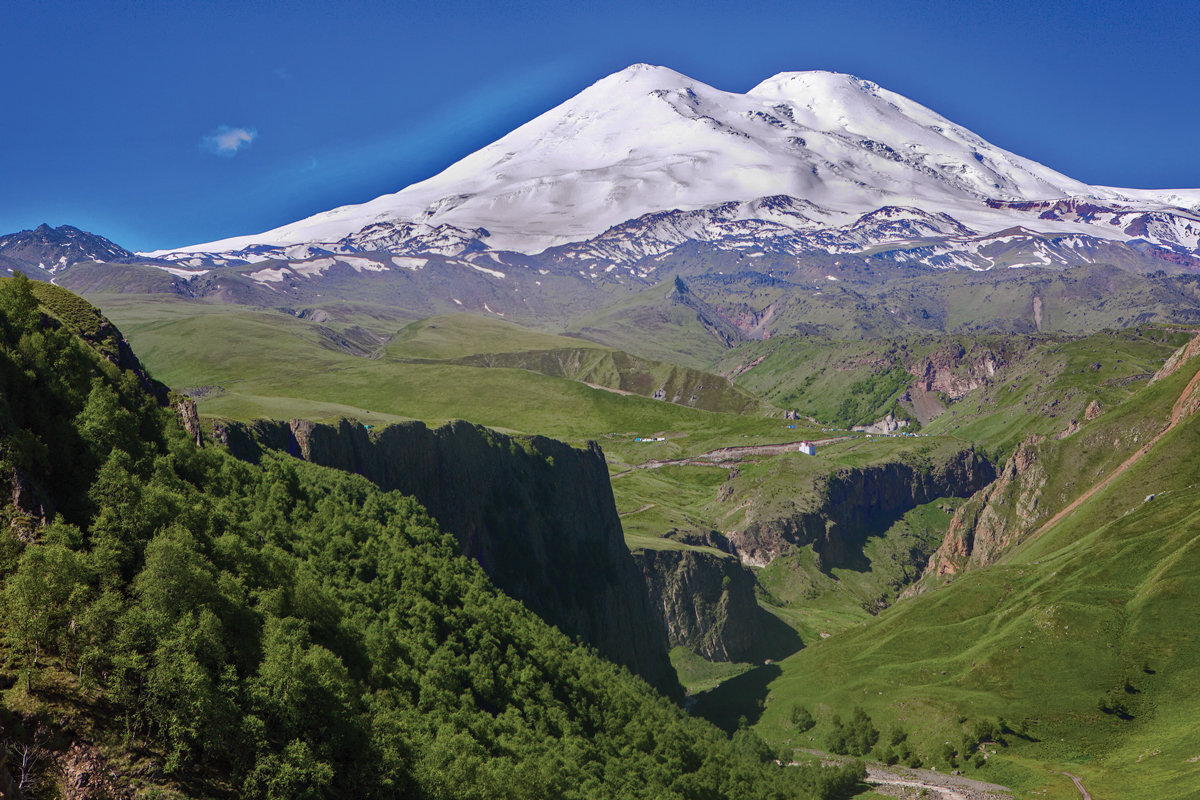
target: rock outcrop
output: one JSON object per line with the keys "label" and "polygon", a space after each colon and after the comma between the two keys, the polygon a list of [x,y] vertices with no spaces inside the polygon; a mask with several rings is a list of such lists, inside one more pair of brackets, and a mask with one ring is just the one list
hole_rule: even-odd
{"label": "rock outcrop", "polygon": [[754,595],[754,575],[736,559],[693,550],[645,550],[634,554],[646,580],[652,602],[657,610],[671,646],[683,646],[711,661],[749,661],[763,636],[761,612]]}
{"label": "rock outcrop", "polygon": [[1033,345],[1033,340],[1014,338],[1008,341],[991,344],[975,343],[969,350],[960,343],[951,343],[938,348],[927,356],[908,365],[907,370],[914,378],[902,398],[903,404],[923,426],[946,411],[946,403],[960,400],[972,391],[988,385],[1005,369],[1020,360]]}
{"label": "rock outcrop", "polygon": [[172,394],[170,401],[177,418],[198,447],[203,447],[203,435],[196,404],[193,398]]}
{"label": "rock outcrop", "polygon": [[909,371],[915,378],[914,385],[927,392],[937,392],[952,400],[959,400],[968,393],[989,383],[999,371],[1021,356],[1011,347],[975,347],[969,352],[960,344],[952,344],[940,348],[909,367]]}
{"label": "rock outcrop", "polygon": [[1192,358],[1200,353],[1200,335],[1197,335],[1176,350],[1153,376],[1150,382],[1155,383],[1173,374]]}
{"label": "rock outcrop", "polygon": [[993,563],[1000,554],[1020,542],[1034,527],[1040,494],[1048,476],[1038,456],[1038,445],[1045,439],[1034,436],[1021,442],[1005,464],[999,478],[993,483],[977,492],[956,512],[943,543],[930,559],[925,575],[944,576],[955,575],[969,568]]}
{"label": "rock outcrop", "polygon": [[861,566],[862,547],[869,536],[880,534],[901,515],[915,507],[942,497],[968,497],[996,479],[995,469],[989,461],[973,449],[963,449],[939,465],[933,465],[900,461],[860,468],[845,468],[822,478],[817,490],[820,500],[815,508],[788,517],[752,523],[743,530],[726,533],[743,564],[765,566],[778,556],[798,546],[811,545],[823,569]]}
{"label": "rock outcrop", "polygon": [[416,498],[459,543],[464,554],[478,561],[496,585],[568,635],[579,637],[611,660],[624,665],[667,694],[678,698],[682,692],[667,655],[667,638],[640,572],[625,545],[603,455],[595,442],[580,450],[544,437],[512,437],[460,421],[433,430],[418,422],[393,425],[376,432],[344,420],[336,426],[296,420],[285,422],[230,423],[218,428],[217,435],[239,458],[257,461],[264,448],[286,452],[314,463],[360,474],[386,490],[397,490]]}
{"label": "rock outcrop", "polygon": [[890,434],[900,429],[908,427],[909,420],[895,417],[894,413],[889,411],[887,415],[876,422],[869,425],[853,426],[852,431],[871,433],[869,434]]}

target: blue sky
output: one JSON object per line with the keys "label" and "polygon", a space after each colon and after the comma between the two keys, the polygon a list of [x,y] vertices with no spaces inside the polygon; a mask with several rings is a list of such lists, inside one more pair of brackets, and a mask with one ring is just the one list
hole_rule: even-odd
{"label": "blue sky", "polygon": [[1200,188],[1200,104],[1196,100],[1200,2],[1032,2],[1028,0],[803,2],[545,2],[541,0],[319,3],[309,0],[234,2],[95,0],[18,0],[0,5],[0,25],[6,32],[0,67],[0,235],[46,222],[90,229],[134,250],[177,246],[265,230],[341,204],[361,202],[423,179],[612,72],[638,61],[665,65],[722,89],[742,92],[780,70],[828,69],[856,74],[916,100],[1007,149],[1090,183],[1149,188]]}

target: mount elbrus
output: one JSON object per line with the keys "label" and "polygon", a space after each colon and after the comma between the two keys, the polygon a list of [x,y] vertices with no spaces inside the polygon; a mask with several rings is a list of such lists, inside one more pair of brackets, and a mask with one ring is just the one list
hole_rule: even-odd
{"label": "mount elbrus", "polygon": [[[781,73],[742,94],[720,91],[666,68],[637,64],[604,79],[427,180],[359,205],[344,206],[260,234],[135,255],[110,244],[93,252],[30,247],[27,232],[0,239],[0,267],[20,269],[80,291],[166,292],[277,307],[373,301],[408,319],[463,310],[555,324],[610,305],[625,292],[636,292],[674,277],[714,279],[724,287],[771,284],[774,294],[754,314],[784,296],[804,305],[834,280],[882,281],[1015,266],[1059,270],[1104,266],[1125,273],[1107,281],[1124,285],[1132,275],[1176,275],[1200,269],[1200,189],[1151,191],[1087,185],[996,146],[911,100],[853,76],[828,72]],[[927,328],[946,315],[926,303],[919,308],[899,305],[890,312]],[[1175,308],[1195,305],[1173,285],[1153,289],[1159,305]],[[748,332],[752,338],[796,325],[796,319],[775,313],[779,320]],[[713,287],[692,293],[720,307],[733,290]],[[120,262],[122,269],[96,269],[97,262]],[[914,293],[929,299],[934,289],[919,285]],[[1123,325],[1141,317],[1132,313],[1118,315]],[[996,271],[988,281],[1010,279]]]}

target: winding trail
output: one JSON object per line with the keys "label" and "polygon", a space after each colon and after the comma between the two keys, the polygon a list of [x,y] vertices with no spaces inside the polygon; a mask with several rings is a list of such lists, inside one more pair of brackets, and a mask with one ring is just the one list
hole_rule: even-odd
{"label": "winding trail", "polygon": [[1037,538],[1064,518],[1097,493],[1107,487],[1115,480],[1143,457],[1168,433],[1172,430],[1187,416],[1196,411],[1196,400],[1189,403],[1200,384],[1200,370],[1198,370],[1174,403],[1169,423],[1152,439],[1140,448],[1101,481],[1095,484],[1058,512],[1036,530],[1029,538]]}
{"label": "winding trail", "polygon": [[1068,772],[1062,772],[1061,774],[1070,777],[1074,784],[1081,794],[1082,796],[1082,800],[1092,800],[1092,797],[1088,791],[1084,786],[1080,778]]}

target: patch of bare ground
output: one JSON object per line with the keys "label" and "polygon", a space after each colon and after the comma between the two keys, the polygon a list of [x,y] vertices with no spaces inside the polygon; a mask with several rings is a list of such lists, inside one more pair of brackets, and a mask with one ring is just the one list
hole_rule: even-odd
{"label": "patch of bare ground", "polygon": [[[939,800],[1010,800],[1013,796],[1011,790],[1003,786],[930,770],[910,769],[898,766],[886,767],[868,764],[866,782],[877,787],[878,792],[901,798],[917,797],[923,789],[925,796]],[[899,793],[892,794],[893,790]]]}
{"label": "patch of bare ground", "polygon": [[[877,793],[906,800],[910,798],[924,797],[930,800],[1013,800],[1012,790],[1007,787],[933,770],[913,769],[900,766],[886,766],[876,763],[866,763],[866,783],[874,787]],[[805,750],[810,753],[821,756],[824,763],[843,763],[846,759],[813,750]]]}

